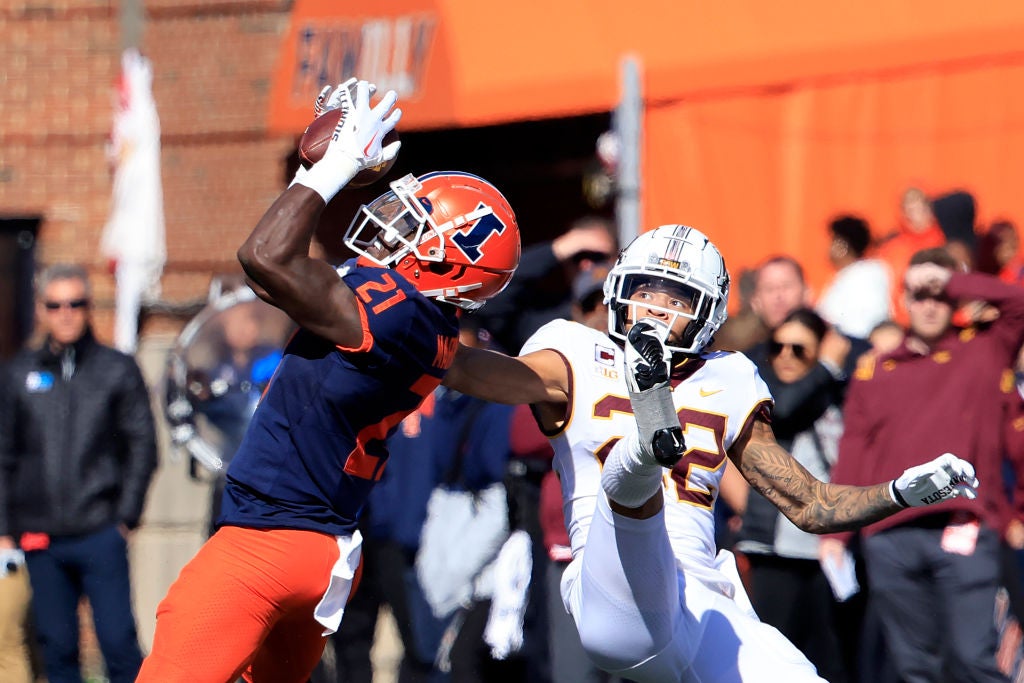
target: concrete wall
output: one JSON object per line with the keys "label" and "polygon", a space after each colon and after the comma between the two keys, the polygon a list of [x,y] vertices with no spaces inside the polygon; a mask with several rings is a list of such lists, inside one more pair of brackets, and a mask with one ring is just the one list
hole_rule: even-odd
{"label": "concrete wall", "polygon": [[[190,479],[187,456],[177,452],[170,442],[164,419],[158,419],[160,455],[159,466],[150,489],[141,526],[132,537],[130,546],[133,589],[140,639],[146,652],[152,643],[157,605],[181,569],[201,546],[206,537],[209,502],[209,483]],[[174,340],[173,336],[153,336],[144,339],[137,356],[145,377],[151,387],[159,387],[168,352]],[[162,416],[163,407],[153,391],[155,415]]]}

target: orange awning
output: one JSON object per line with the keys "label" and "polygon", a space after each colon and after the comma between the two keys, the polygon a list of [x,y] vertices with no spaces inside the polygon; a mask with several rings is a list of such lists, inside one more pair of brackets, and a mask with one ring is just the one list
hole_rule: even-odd
{"label": "orange awning", "polygon": [[392,0],[374,5],[328,0],[297,0],[274,80],[270,126],[276,132],[300,133],[309,122],[311,101],[322,83],[337,83],[354,74],[400,92],[404,131],[465,127],[611,111],[618,102],[620,62],[631,55],[640,63],[645,103],[641,193],[642,227],[680,221],[702,228],[722,247],[734,275],[772,253],[787,253],[801,260],[818,291],[828,277],[826,223],[837,212],[853,212],[867,217],[877,237],[894,228],[899,193],[913,183],[935,193],[963,187],[977,196],[981,221],[1001,215],[1024,221],[1024,67],[1024,1],[992,0],[976,6],[959,0],[850,1],[674,0],[520,0],[511,3],[474,0]]}
{"label": "orange awning", "polygon": [[481,2],[477,0],[390,0],[380,3],[297,0],[274,79],[269,124],[273,132],[300,132],[310,120],[310,103],[321,85],[357,75],[399,92],[405,112],[402,127],[408,130],[473,126],[609,111],[619,97],[619,65],[624,55],[638,56],[645,73],[645,98],[652,103],[725,93],[731,90],[785,85],[802,80],[984,57],[1022,49],[1024,3],[1006,0],[985,3],[982,11],[957,0],[922,0],[897,3],[735,0],[728,2],[661,0],[519,0],[515,2]]}

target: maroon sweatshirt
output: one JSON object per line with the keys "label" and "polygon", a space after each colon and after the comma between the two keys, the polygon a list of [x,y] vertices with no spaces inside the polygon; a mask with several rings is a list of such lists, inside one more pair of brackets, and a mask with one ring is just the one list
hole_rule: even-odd
{"label": "maroon sweatshirt", "polygon": [[[1010,392],[1016,391],[1010,369],[1024,340],[1024,288],[1000,282],[997,278],[985,274],[953,274],[945,291],[954,300],[984,299],[998,308],[1001,316],[985,328],[952,329],[932,347],[929,355],[919,355],[903,345],[886,356],[863,356],[851,381],[844,407],[845,427],[831,481],[844,484],[871,485],[899,477],[905,469],[929,461],[948,451],[974,464],[980,484],[977,500],[960,497],[935,505],[908,509],[866,527],[862,533],[870,534],[930,515],[968,510],[993,529],[1003,530],[1007,508],[1001,465],[1005,450]],[[847,541],[849,533],[834,536]]]}

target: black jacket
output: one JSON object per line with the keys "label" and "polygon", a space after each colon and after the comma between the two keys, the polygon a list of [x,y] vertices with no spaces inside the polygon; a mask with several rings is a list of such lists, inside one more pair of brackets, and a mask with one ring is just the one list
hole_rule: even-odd
{"label": "black jacket", "polygon": [[[806,376],[792,383],[785,383],[778,379],[766,357],[758,365],[760,374],[773,395],[774,403],[771,416],[773,432],[779,444],[787,450],[792,448],[794,440],[798,434],[811,428],[831,405],[841,406],[845,382],[835,379],[823,364],[817,363]],[[780,514],[779,510],[758,492],[752,491],[748,499],[739,541],[752,541],[768,547],[774,546],[776,524]]]}
{"label": "black jacket", "polygon": [[110,524],[122,523],[132,529],[138,525],[147,491],[157,460],[154,422],[147,388],[134,358],[100,344],[88,333],[58,356],[45,343],[41,349],[21,351],[2,371],[0,389],[0,536],[40,531],[55,536],[89,533]]}
{"label": "black jacket", "polygon": [[572,284],[566,270],[554,254],[551,242],[544,242],[524,248],[515,274],[505,289],[488,302],[486,306],[474,315],[492,335],[501,350],[516,355],[527,339],[543,325],[555,319],[572,319]]}

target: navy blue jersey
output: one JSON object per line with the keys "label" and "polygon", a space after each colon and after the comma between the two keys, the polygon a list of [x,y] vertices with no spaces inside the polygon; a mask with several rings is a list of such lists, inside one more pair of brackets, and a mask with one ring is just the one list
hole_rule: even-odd
{"label": "navy blue jersey", "polygon": [[356,266],[351,262],[339,271],[346,285],[354,291],[364,323],[364,337],[359,348],[344,348],[302,329],[290,342],[228,470],[225,494],[219,524],[258,528],[280,528],[314,530],[336,535],[354,532],[359,514],[375,481],[381,477],[388,456],[385,439],[438,385],[452,362],[457,345],[458,323],[454,309],[426,299],[404,277],[387,269]]}

